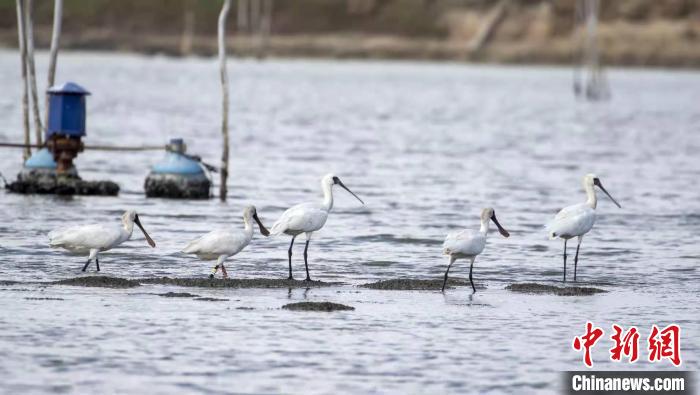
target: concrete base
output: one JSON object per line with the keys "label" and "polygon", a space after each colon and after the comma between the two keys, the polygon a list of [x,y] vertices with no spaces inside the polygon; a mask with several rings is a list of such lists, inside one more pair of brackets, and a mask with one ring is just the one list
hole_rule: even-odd
{"label": "concrete base", "polygon": [[46,194],[69,195],[85,195],[116,196],[119,191],[119,187],[116,183],[109,181],[84,181],[74,172],[58,177],[54,169],[28,169],[24,168],[18,175],[17,180],[12,182],[5,187],[12,192],[24,194]]}
{"label": "concrete base", "polygon": [[211,181],[203,174],[172,174],[152,173],[146,178],[144,187],[147,197],[176,198],[174,199],[206,199],[210,197],[210,193]]}

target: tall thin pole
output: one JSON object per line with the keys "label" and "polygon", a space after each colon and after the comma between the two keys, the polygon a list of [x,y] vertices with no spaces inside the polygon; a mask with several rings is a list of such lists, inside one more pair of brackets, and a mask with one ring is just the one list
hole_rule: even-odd
{"label": "tall thin pole", "polygon": [[27,160],[31,154],[31,149],[29,148],[30,142],[29,106],[28,101],[27,69],[26,64],[26,36],[24,20],[24,0],[16,0],[18,33],[22,72],[21,71],[22,81],[22,96],[21,98],[23,114],[23,118],[24,138],[25,148],[23,152],[23,160]]}
{"label": "tall thin pole", "polygon": [[266,56],[268,51],[270,34],[271,34],[272,23],[273,5],[273,0],[263,0],[262,9],[262,16],[260,25],[262,37],[261,48],[260,50],[262,58]]}
{"label": "tall thin pole", "polygon": [[184,4],[184,12],[183,31],[180,43],[180,52],[181,56],[190,56],[192,52],[194,31],[195,23],[195,16],[194,5],[193,0],[186,0]]}
{"label": "tall thin pole", "polygon": [[262,4],[262,0],[253,0],[251,3],[251,7],[250,24],[251,32],[254,38],[255,55],[259,58],[261,57],[262,40],[261,29]]}
{"label": "tall thin pole", "polygon": [[37,89],[35,68],[34,55],[33,21],[33,0],[27,0],[25,11],[26,48],[27,52],[27,62],[33,107],[34,122],[36,139],[36,144],[42,145],[43,131],[41,119]]}
{"label": "tall thin pole", "polygon": [[225,0],[219,16],[218,23],[218,50],[220,66],[220,76],[222,88],[222,122],[221,127],[223,139],[222,156],[222,160],[220,172],[221,176],[220,187],[220,200],[225,202],[227,194],[228,163],[229,155],[228,113],[229,107],[229,96],[228,81],[226,65],[226,51],[225,28],[226,21],[230,7],[230,0]]}
{"label": "tall thin pole", "polygon": [[[61,33],[63,0],[54,0],[54,16],[50,52],[50,57],[48,71],[47,89],[53,86],[55,82],[55,75],[59,45],[59,41]],[[49,95],[46,93],[45,118],[44,124],[48,126],[49,104]]]}
{"label": "tall thin pole", "polygon": [[247,32],[249,28],[249,4],[248,0],[238,0],[237,3],[237,29],[236,29],[239,34],[242,33]]}

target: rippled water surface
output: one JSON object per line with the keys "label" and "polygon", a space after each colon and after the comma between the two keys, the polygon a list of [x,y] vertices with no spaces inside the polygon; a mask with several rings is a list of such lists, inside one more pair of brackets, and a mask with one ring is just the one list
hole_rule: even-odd
{"label": "rippled water surface", "polygon": [[[558,390],[559,371],[582,369],[581,357],[570,345],[589,319],[609,332],[611,323],[641,328],[643,360],[650,324],[681,324],[683,369],[698,370],[700,281],[700,74],[692,72],[617,70],[610,73],[614,99],[604,104],[585,104],[572,99],[569,68],[473,66],[450,64],[312,61],[240,61],[230,62],[232,139],[230,201],[179,201],[144,198],[143,180],[162,152],[123,153],[84,152],[76,162],[84,179],[110,179],[122,186],[119,197],[84,197],[20,196],[0,191],[0,279],[20,282],[0,286],[0,389],[10,393],[34,392],[395,393],[549,393]],[[243,205],[254,204],[268,227],[289,205],[320,198],[319,177],[333,171],[368,204],[364,206],[337,189],[335,207],[324,229],[315,235],[309,250],[312,277],[343,284],[324,289],[185,289],[160,284],[124,290],[29,284],[78,276],[84,259],[47,248],[47,232],[68,224],[116,221],[125,208],[136,209],[159,247],[151,250],[137,231],[133,240],[101,257],[102,274],[127,278],[207,276],[211,265],[177,253],[186,242],[215,227],[240,227]],[[106,54],[67,53],[60,56],[57,81],[73,80],[90,89],[87,144],[154,145],[173,137],[185,137],[189,151],[216,165],[220,154],[220,94],[216,62],[211,59],[175,59]],[[557,283],[561,278],[561,241],[548,241],[541,226],[562,206],[585,200],[580,178],[595,171],[623,209],[601,196],[598,223],[582,242],[579,281],[610,292],[585,298],[514,294],[503,288],[514,282]],[[478,225],[480,208],[492,205],[512,237],[505,239],[492,232],[486,251],[475,261],[474,280],[485,287],[472,297],[468,286],[445,292],[367,290],[355,285],[391,278],[440,278],[447,263],[440,246],[446,232]],[[286,277],[288,237],[264,239],[256,233],[253,243],[226,266],[234,277]],[[0,141],[21,141],[19,61],[15,52],[0,52]],[[356,307],[352,312],[304,313],[281,310],[282,304],[301,300],[339,302]],[[21,150],[1,149],[0,170],[10,180],[21,168]],[[593,352],[596,368],[627,369],[631,366],[609,362],[607,338]],[[166,291],[182,291],[228,300],[212,302],[156,296]],[[303,276],[303,242],[295,247],[295,274]],[[451,270],[454,277],[467,277],[469,267],[461,260]],[[670,369],[670,362],[653,365],[640,360],[634,369]],[[47,58],[39,55],[38,62],[42,82]]]}

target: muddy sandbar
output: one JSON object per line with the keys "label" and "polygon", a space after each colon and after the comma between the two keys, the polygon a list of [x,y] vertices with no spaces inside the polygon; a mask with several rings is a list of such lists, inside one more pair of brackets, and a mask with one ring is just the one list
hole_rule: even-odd
{"label": "muddy sandbar", "polygon": [[340,311],[355,310],[354,307],[336,303],[330,302],[299,302],[287,304],[281,307],[284,309],[295,311],[318,311],[325,312]]}
{"label": "muddy sandbar", "polygon": [[86,276],[84,277],[78,277],[55,281],[51,284],[76,286],[93,287],[116,288],[128,288],[137,287],[141,284],[137,281],[120,278],[104,276]]}
{"label": "muddy sandbar", "polygon": [[178,293],[180,292],[165,292],[167,293],[157,294],[157,295],[162,297],[175,298],[195,298],[200,296],[198,295],[185,292]]}
{"label": "muddy sandbar", "polygon": [[[422,280],[416,279],[391,279],[377,282],[359,285],[360,287],[372,289],[387,290],[442,290],[443,279]],[[462,286],[469,285],[469,282],[461,279],[456,278],[454,279],[448,279],[447,287]]]}
{"label": "muddy sandbar", "polygon": [[221,288],[312,288],[336,285],[339,283],[330,283],[318,281],[308,281],[280,279],[257,278],[249,279],[220,279],[216,278],[212,279],[206,278],[180,278],[161,277],[157,278],[148,278],[136,280],[143,284],[153,284],[172,285],[188,287]]}
{"label": "muddy sandbar", "polygon": [[520,283],[518,284],[512,284],[507,286],[506,289],[513,292],[535,294],[547,294],[561,296],[582,296],[591,295],[599,293],[609,292],[602,289],[590,287],[565,286],[561,287],[557,286],[533,283]]}
{"label": "muddy sandbar", "polygon": [[228,301],[229,299],[218,298],[208,297],[198,297],[193,299],[193,300],[202,301],[210,301],[214,302],[221,301]]}

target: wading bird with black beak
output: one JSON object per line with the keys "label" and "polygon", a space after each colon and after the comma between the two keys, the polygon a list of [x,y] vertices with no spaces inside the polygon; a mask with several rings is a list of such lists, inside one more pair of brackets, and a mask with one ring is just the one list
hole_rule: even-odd
{"label": "wading bird with black beak", "polygon": [[121,225],[115,224],[98,224],[75,226],[63,229],[51,231],[48,235],[49,239],[49,246],[53,248],[63,248],[71,252],[81,254],[89,254],[87,261],[82,269],[84,273],[92,260],[95,259],[96,270],[100,271],[98,257],[98,253],[109,250],[131,238],[134,224],[138,226],[144,235],[148,243],[151,247],[155,247],[155,243],[144,229],[136,212],[132,210],[128,210],[123,214]]}
{"label": "wading bird with black beak", "polygon": [[566,282],[567,241],[574,237],[578,237],[578,243],[575,258],[575,262],[574,281],[576,281],[577,265],[579,255],[579,251],[583,236],[591,230],[596,220],[596,213],[597,199],[595,190],[595,186],[599,187],[613,202],[619,208],[621,208],[620,204],[611,196],[603,186],[599,178],[593,174],[587,174],[583,179],[583,184],[587,197],[586,202],[569,206],[564,208],[556,214],[555,218],[546,225],[547,232],[550,239],[560,238],[564,239],[564,252],[563,256],[564,268],[563,281]]}
{"label": "wading bird with black beak", "polygon": [[243,215],[244,226],[243,230],[224,229],[212,231],[189,243],[181,252],[195,255],[202,260],[217,260],[216,264],[212,270],[210,277],[212,279],[220,267],[223,278],[228,278],[228,274],[224,265],[224,261],[228,258],[235,255],[245,248],[252,241],[253,231],[253,219],[257,224],[262,235],[268,236],[269,232],[262,223],[257,214],[256,208],[251,205],[244,208]]}
{"label": "wading bird with black beak", "polygon": [[476,291],[472,277],[473,266],[475,259],[485,248],[487,235],[489,229],[490,221],[493,221],[502,235],[507,238],[509,234],[500,224],[497,219],[493,208],[483,208],[481,215],[481,225],[479,231],[465,230],[448,234],[443,244],[443,250],[444,254],[449,256],[449,263],[445,273],[442,288],[443,293],[447,282],[449,270],[453,263],[459,258],[470,259],[470,264],[469,278],[474,294]]}
{"label": "wading bird with black beak", "polygon": [[308,248],[312,233],[323,227],[333,206],[333,199],[332,186],[338,185],[347,191],[364,204],[362,200],[343,184],[339,178],[332,174],[328,174],[321,179],[321,186],[324,196],[322,202],[311,202],[299,204],[287,209],[277,221],[273,225],[270,232],[274,235],[286,234],[292,236],[292,238],[288,252],[289,266],[289,275],[288,279],[293,280],[292,267],[292,249],[295,239],[299,234],[304,233],[306,237],[306,245],[304,251],[304,259],[306,270],[306,281],[311,281],[308,268]]}

